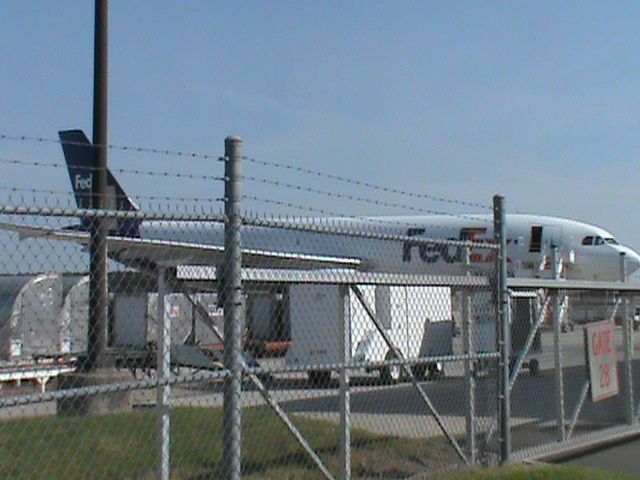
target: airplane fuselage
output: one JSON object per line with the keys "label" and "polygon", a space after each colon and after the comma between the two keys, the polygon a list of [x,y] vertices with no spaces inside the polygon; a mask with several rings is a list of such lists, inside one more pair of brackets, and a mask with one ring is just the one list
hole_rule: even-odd
{"label": "airplane fuselage", "polygon": [[[243,226],[242,248],[262,251],[267,266],[271,260],[274,268],[279,268],[278,254],[355,258],[362,269],[373,271],[403,273],[462,274],[469,268],[465,266],[466,251],[464,246],[423,241],[427,239],[466,240],[481,243],[491,242],[493,237],[493,218],[489,215],[427,216],[341,218],[297,218],[291,221],[295,229]],[[619,244],[609,232],[593,225],[572,220],[546,216],[513,214],[506,218],[507,237],[508,271],[510,275],[522,277],[551,277],[551,249],[556,246],[563,265],[562,277],[589,280],[620,280],[620,254],[626,254],[627,273],[631,274],[640,267],[640,256],[634,251]],[[209,265],[219,262],[224,242],[223,223],[201,222],[127,220],[116,222],[111,256],[132,266],[165,263],[184,264],[190,260]],[[87,208],[91,197],[91,180],[93,149],[85,134],[78,129],[59,132],[78,208]],[[114,176],[108,171],[107,185],[113,199],[113,208],[124,211],[136,211],[139,207],[126,194]],[[488,272],[494,269],[495,250],[478,246],[469,251],[472,270]],[[77,237],[69,238],[60,235],[64,240],[87,241]],[[394,239],[381,239],[379,235],[402,237]]]}
{"label": "airplane fuselage", "polygon": [[[465,247],[411,240],[430,239],[466,240],[481,243],[491,243],[493,236],[493,223],[491,216],[438,216],[343,218],[299,218],[291,222],[300,229],[243,226],[242,248],[301,254],[357,258],[362,260],[364,269],[371,271],[406,273],[461,274],[465,271]],[[597,280],[620,280],[620,253],[625,252],[628,275],[640,267],[640,256],[632,250],[619,244],[609,232],[598,227],[577,221],[553,217],[514,214],[507,217],[508,274],[519,277],[551,277],[551,248],[555,246],[564,266],[562,277],[572,279]],[[156,221],[141,223],[140,236],[156,240],[181,241],[206,245],[224,245],[223,224],[195,222],[174,222]],[[479,246],[470,250],[470,263],[473,271],[491,271],[494,267],[496,250]],[[403,237],[403,241],[375,238],[381,235]],[[369,232],[371,239],[364,235],[348,235],[348,232]],[[314,225],[321,227],[322,232],[313,232]]]}

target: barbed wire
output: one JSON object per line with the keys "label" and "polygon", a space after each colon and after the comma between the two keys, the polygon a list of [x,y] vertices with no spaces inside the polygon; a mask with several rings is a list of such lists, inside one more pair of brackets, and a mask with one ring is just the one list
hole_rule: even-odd
{"label": "barbed wire", "polygon": [[[35,212],[43,211],[43,216],[63,216],[67,215],[54,215],[50,212],[65,212],[82,210],[91,212],[95,211],[106,212],[106,216],[116,216],[120,217],[127,212],[132,212],[139,218],[143,217],[148,220],[187,221],[201,222],[210,220],[211,214],[215,216],[215,222],[223,210],[221,202],[216,209],[215,203],[199,203],[155,202],[149,201],[137,206],[139,208],[132,210],[115,210],[108,206],[103,210],[83,208],[77,205],[73,198],[65,197],[50,197],[44,202],[39,198],[29,197],[19,194],[9,194],[0,198],[0,206],[1,214],[8,212],[17,212],[10,214],[23,215],[36,215]],[[96,216],[90,213],[86,216]]]}
{"label": "barbed wire", "polygon": [[142,153],[148,153],[171,156],[220,160],[219,155],[213,155],[201,153],[167,149],[162,149],[150,147],[110,144],[99,144],[69,141],[35,136],[0,134],[0,140],[23,141],[30,141],[38,143],[44,143],[98,147],[105,147],[109,149],[131,152]]}
{"label": "barbed wire", "polygon": [[[225,177],[202,174],[195,174],[174,172],[145,170],[137,169],[129,169],[106,167],[113,173],[117,173],[137,175],[144,175],[160,177],[168,177],[220,181],[224,181]],[[0,164],[28,166],[52,168],[66,168],[71,167],[78,168],[89,171],[96,171],[101,170],[104,168],[82,165],[61,163],[59,162],[45,162],[21,160],[12,160],[0,158]]]}
{"label": "barbed wire", "polygon": [[[492,207],[484,204],[420,193],[416,193],[392,187],[388,187],[361,180],[352,179],[338,175],[313,170],[302,167],[279,162],[266,161],[247,156],[243,156],[245,160],[260,165],[283,169],[327,179],[343,182],[349,184],[417,199],[427,200],[461,206],[491,210]],[[0,133],[0,140],[27,141],[42,143],[62,144],[99,147],[104,147],[115,150],[194,158],[224,160],[224,158],[217,155],[186,151],[148,147],[112,144],[87,144],[83,142],[63,141],[59,139],[22,135],[12,135]],[[221,179],[217,176],[216,181]]]}
{"label": "barbed wire", "polygon": [[[346,217],[338,219],[323,219],[317,223],[304,223],[305,218],[296,217],[278,218],[267,218],[256,213],[246,212],[242,219],[243,225],[257,227],[271,228],[322,234],[396,242],[408,242],[414,245],[444,245],[488,249],[496,249],[500,247],[491,239],[483,241],[417,236],[385,232],[368,231],[362,228],[356,229],[354,225],[340,224],[350,218]],[[356,220],[375,221],[379,219],[367,217],[350,217]],[[394,222],[384,222],[379,225],[388,227]],[[399,224],[403,226],[416,226],[413,224]]]}
{"label": "barbed wire", "polygon": [[0,215],[22,216],[35,218],[40,217],[79,218],[104,218],[142,220],[157,221],[207,223],[225,223],[226,217],[223,212],[216,213],[204,211],[199,213],[153,212],[139,210],[135,211],[79,208],[74,206],[66,207],[45,207],[38,205],[16,205],[0,203]]}
{"label": "barbed wire", "polygon": [[[390,217],[383,218],[364,215],[348,215],[326,209],[291,203],[283,201],[248,195],[243,195],[244,199],[280,206],[291,208],[307,213],[314,213],[334,217],[334,218],[327,217],[319,220],[331,221],[349,219],[370,221],[374,223],[378,223],[382,226],[397,225],[407,227],[415,227],[415,222],[409,219],[402,221],[396,218]],[[492,220],[479,216],[445,213],[437,213],[433,215],[452,217],[476,221],[488,224],[492,224]],[[447,227],[435,225],[433,226],[438,229]]]}
{"label": "barbed wire", "polygon": [[379,206],[394,208],[398,208],[415,212],[437,215],[455,215],[466,216],[470,214],[457,214],[408,205],[395,202],[391,202],[348,194],[328,191],[305,186],[292,184],[282,181],[250,176],[241,177],[245,180],[297,190],[329,197],[349,200]]}
{"label": "barbed wire", "polygon": [[[131,198],[135,200],[170,201],[204,203],[218,203],[224,201],[224,198],[216,197],[190,197],[168,196],[149,196],[133,194],[134,195],[120,194],[115,193],[112,198],[121,199]],[[0,185],[0,191],[6,191],[12,193],[21,193],[44,194],[62,196],[68,196],[71,200],[74,197],[81,197],[90,198],[94,195],[88,191],[87,193],[79,192],[75,193],[70,191],[42,189],[4,186]]]}
{"label": "barbed wire", "polygon": [[[247,211],[242,217],[242,224],[248,226],[269,228],[367,239],[398,242],[409,242],[413,245],[444,245],[488,249],[495,249],[499,246],[491,241],[477,241],[418,236],[412,236],[395,232],[378,232],[351,225],[340,225],[339,219],[313,219],[317,223],[310,223],[290,218],[265,218]],[[74,218],[79,219],[92,218],[125,219],[148,221],[169,222],[175,225],[175,222],[206,223],[224,224],[226,217],[224,213],[202,213],[180,214],[173,212],[162,213],[158,212],[132,211],[88,209],[69,207],[17,206],[0,203],[0,215],[32,217],[36,219],[41,218]],[[26,227],[34,225],[16,223],[16,227]],[[374,221],[377,219],[364,218],[361,220]],[[388,222],[380,225],[390,226]],[[342,220],[348,219],[344,216]]]}
{"label": "barbed wire", "polygon": [[[337,193],[300,185],[296,185],[281,181],[251,176],[243,176],[245,180],[308,192],[325,196],[344,199],[381,206],[410,210],[416,212],[440,215],[449,215],[452,213],[407,205],[394,202],[388,202],[354,195]],[[126,174],[195,179],[224,181],[226,177],[220,177],[201,174],[195,174],[135,169],[111,168],[111,172]],[[83,166],[72,164],[68,165],[58,162],[47,162],[0,159],[0,164],[4,164],[54,168],[76,167],[92,171],[99,170],[99,167]],[[172,196],[161,197],[151,196],[133,195],[134,198],[154,200],[199,201],[211,201],[211,199],[203,198],[192,198]],[[38,193],[63,194],[71,194],[71,192],[66,192],[42,189]],[[0,189],[16,191],[21,190],[10,187],[0,187]],[[118,197],[126,198],[126,195],[119,195]],[[32,189],[35,193],[38,189]],[[77,196],[83,193],[76,193]]]}
{"label": "barbed wire", "polygon": [[288,170],[346,183],[351,185],[355,185],[380,191],[418,199],[424,199],[438,202],[458,205],[468,207],[486,209],[492,209],[492,207],[484,204],[471,202],[425,194],[411,192],[391,187],[387,187],[369,182],[349,178],[329,173],[316,171],[302,167],[276,162],[270,162],[245,156],[244,159],[252,163]]}
{"label": "barbed wire", "polygon": [[[0,185],[0,191],[5,191],[17,193],[38,193],[54,195],[65,195],[73,198],[73,192],[69,191],[56,190],[42,189],[30,188],[18,187],[4,186]],[[91,194],[86,194],[89,196]]]}

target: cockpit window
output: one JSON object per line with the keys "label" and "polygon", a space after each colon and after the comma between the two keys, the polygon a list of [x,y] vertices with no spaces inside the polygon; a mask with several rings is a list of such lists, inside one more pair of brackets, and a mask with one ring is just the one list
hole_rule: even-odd
{"label": "cockpit window", "polygon": [[587,236],[582,239],[582,244],[587,246],[596,245],[596,246],[601,245],[608,244],[615,245],[619,245],[618,241],[611,237],[604,238],[600,236]]}

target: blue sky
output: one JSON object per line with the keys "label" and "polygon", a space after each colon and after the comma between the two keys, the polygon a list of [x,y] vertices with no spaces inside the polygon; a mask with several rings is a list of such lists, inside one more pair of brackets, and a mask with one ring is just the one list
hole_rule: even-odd
{"label": "blue sky", "polygon": [[[638,158],[640,151],[640,8],[636,2],[306,2],[110,1],[109,142],[221,154],[224,136],[233,133],[246,139],[246,154],[262,160],[282,162],[411,191],[488,204],[494,192],[505,194],[509,210],[565,216],[598,224],[614,232],[620,240],[640,250],[637,212],[640,201]],[[1,1],[0,5],[0,132],[52,137],[62,128],[84,128],[91,137],[93,40],[93,1]],[[349,214],[380,213],[379,206],[333,198],[303,197],[299,192],[247,183],[246,192]],[[220,164],[162,156],[125,154],[110,152],[111,166],[219,174]],[[139,195],[220,195],[220,185],[124,176],[125,189]],[[2,166],[1,184],[68,190],[66,172]],[[58,146],[0,141],[0,158],[62,162]],[[285,177],[285,173],[247,165],[247,173],[337,192],[354,193],[354,187],[307,176]],[[432,202],[393,198],[419,208],[457,212],[465,208]],[[356,194],[384,200],[388,194],[366,190]]]}

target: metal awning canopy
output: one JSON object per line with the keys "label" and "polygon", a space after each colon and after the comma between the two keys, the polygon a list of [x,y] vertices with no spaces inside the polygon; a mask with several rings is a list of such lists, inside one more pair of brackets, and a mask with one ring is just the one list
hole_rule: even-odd
{"label": "metal awning canopy", "polygon": [[[282,269],[249,269],[243,269],[242,276],[243,282],[258,283],[293,283],[338,284],[428,286],[448,286],[489,287],[489,282],[486,277],[478,276],[459,276],[369,272],[355,271],[351,269],[328,269],[306,270]],[[215,267],[190,266],[186,265],[176,267],[176,279],[182,281],[213,281],[217,279]]]}
{"label": "metal awning canopy", "polygon": [[509,289],[540,289],[581,290],[586,290],[640,292],[640,283],[634,282],[604,281],[570,280],[559,280],[531,278],[510,278],[506,281]]}

